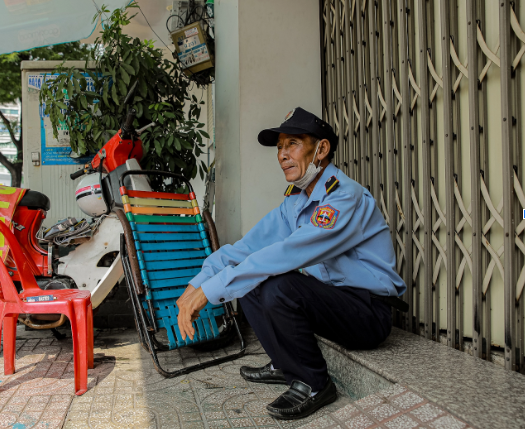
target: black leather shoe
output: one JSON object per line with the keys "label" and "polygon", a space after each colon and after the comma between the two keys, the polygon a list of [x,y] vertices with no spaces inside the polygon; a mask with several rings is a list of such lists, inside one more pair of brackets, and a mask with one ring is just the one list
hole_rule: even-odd
{"label": "black leather shoe", "polygon": [[312,391],[311,387],[300,381],[294,380],[288,390],[282,394],[273,402],[267,406],[268,413],[273,417],[279,419],[291,420],[303,418],[308,416],[324,406],[334,402],[337,398],[336,388],[329,377],[325,387],[314,396],[310,396]]}
{"label": "black leather shoe", "polygon": [[271,362],[263,367],[256,368],[245,366],[240,367],[240,373],[242,377],[246,380],[251,382],[271,384],[286,384],[286,380],[284,376],[282,371],[279,369],[272,370],[271,367]]}

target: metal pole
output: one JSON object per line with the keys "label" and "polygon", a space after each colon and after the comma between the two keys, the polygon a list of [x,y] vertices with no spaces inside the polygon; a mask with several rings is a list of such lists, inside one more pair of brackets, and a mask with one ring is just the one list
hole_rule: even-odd
{"label": "metal pole", "polygon": [[326,67],[327,71],[327,114],[326,121],[332,125],[334,125],[333,118],[333,108],[334,104],[333,93],[333,54],[331,34],[332,33],[331,18],[331,0],[325,0],[326,20],[325,32],[326,36],[326,55],[327,63]]}
{"label": "metal pole", "polygon": [[446,229],[447,233],[446,240],[447,274],[447,344],[451,347],[456,348],[456,286],[455,229],[454,160],[453,121],[452,90],[452,81],[450,47],[450,20],[449,1],[440,1],[440,7],[441,34],[442,52],[443,84],[445,148],[445,178],[446,200]]}
{"label": "metal pole", "polygon": [[383,24],[383,47],[385,56],[384,63],[385,70],[384,77],[384,94],[386,105],[386,139],[388,151],[387,155],[388,171],[387,189],[388,193],[388,199],[387,203],[390,222],[389,226],[392,240],[395,248],[396,238],[397,210],[395,198],[395,169],[394,146],[394,117],[393,98],[392,75],[392,60],[390,16],[390,9],[389,0],[382,0]]}
{"label": "metal pole", "polygon": [[505,368],[515,370],[516,360],[516,303],[515,236],[515,230],[513,205],[514,194],[513,190],[514,184],[513,154],[511,136],[512,119],[511,104],[512,97],[511,90],[511,78],[512,56],[510,48],[510,0],[501,0],[499,17],[501,53],[500,57],[501,67],[501,102],[503,163],[502,167],[503,179],[503,201],[504,239],[504,307],[505,329]]}
{"label": "metal pole", "polygon": [[[343,142],[344,144],[344,123],[345,123],[343,110],[344,106],[343,77],[341,41],[341,26],[340,28],[341,19],[340,12],[341,0],[335,0],[335,12],[334,16],[335,26],[335,56],[336,60],[335,63],[336,71],[335,69],[336,81],[336,99],[337,117],[339,126],[338,131],[338,150],[339,154],[338,159],[338,163],[340,164],[345,161],[341,155],[344,153]],[[344,167],[344,165],[339,165],[339,168]]]}
{"label": "metal pole", "polygon": [[472,275],[473,351],[475,357],[482,358],[482,343],[483,339],[482,330],[482,297],[483,293],[482,288],[483,279],[482,270],[482,238],[480,174],[480,148],[479,115],[478,108],[479,104],[478,83],[478,55],[476,9],[475,0],[467,0],[466,4],[467,10],[467,38],[468,58],[469,108],[470,152],[471,186],[472,192],[471,196],[472,240]]}
{"label": "metal pole", "polygon": [[426,0],[418,0],[419,26],[420,63],[421,75],[421,125],[422,147],[422,188],[421,199],[423,207],[424,225],[423,223],[424,241],[424,270],[423,281],[425,290],[424,313],[424,328],[425,338],[432,339],[432,315],[433,311],[432,302],[433,295],[432,286],[432,276],[433,272],[432,255],[432,212],[431,189],[431,170],[430,131],[429,78],[427,52],[428,47],[427,38],[427,29]]}
{"label": "metal pole", "polygon": [[[453,139],[454,155],[453,159],[458,163],[454,172],[454,178],[461,193],[462,187],[462,175],[458,173],[461,171],[461,128],[459,125],[461,122],[460,112],[461,100],[459,89],[454,90],[455,83],[458,77],[461,73],[458,68],[451,64],[451,81],[453,85],[452,91],[453,121]],[[463,351],[463,335],[464,330],[463,313],[464,287],[457,283],[457,268],[455,272],[456,278],[456,330],[458,342],[455,347]],[[458,10],[457,0],[450,0],[449,12],[450,32],[450,43],[454,43],[456,51],[458,46],[458,23],[457,8]],[[455,204],[455,220],[461,219],[462,215],[458,204]],[[455,268],[459,265],[460,260],[463,255],[461,251],[456,251]],[[455,239],[462,241],[464,228],[455,234]]]}
{"label": "metal pole", "polygon": [[411,101],[410,94],[407,28],[407,9],[405,5],[405,0],[398,0],[399,26],[400,54],[400,80],[402,100],[402,131],[403,171],[403,199],[405,222],[404,227],[405,267],[404,278],[407,288],[406,299],[409,305],[409,310],[404,314],[406,330],[413,332],[413,283],[412,279],[413,265],[413,224],[411,191],[412,173],[411,145],[410,108]]}
{"label": "metal pole", "polygon": [[357,73],[358,79],[359,107],[360,122],[359,129],[359,140],[358,147],[360,148],[358,162],[359,162],[360,176],[360,181],[362,186],[367,186],[367,172],[365,160],[366,152],[366,144],[367,138],[366,133],[367,123],[366,119],[367,113],[365,103],[365,88],[364,65],[364,48],[363,31],[362,27],[364,23],[362,22],[363,16],[360,5],[361,2],[357,2],[356,9],[356,17],[355,21],[357,25]]}
{"label": "metal pole", "polygon": [[345,39],[345,62],[346,94],[346,106],[348,118],[348,125],[347,142],[345,162],[347,163],[346,169],[348,175],[353,178],[354,165],[353,160],[354,134],[354,119],[353,104],[352,81],[353,68],[352,70],[353,58],[351,40],[351,13],[350,0],[345,0],[344,4],[345,18],[345,25],[344,29]]}
{"label": "metal pole", "polygon": [[[487,129],[489,125],[488,113],[487,84],[479,82],[479,73],[476,78],[478,82],[479,106],[479,117],[480,125],[479,129],[480,141],[480,182],[482,177],[487,182],[489,177],[488,170],[488,136]],[[491,295],[490,288],[488,288],[482,302],[483,309],[482,320],[482,328],[483,338],[481,346],[486,360],[491,361],[491,325],[492,327]],[[485,20],[485,4],[484,0],[476,0],[476,23],[481,26],[484,26]],[[486,204],[481,199],[481,212],[480,217],[482,230],[488,219],[492,216]],[[486,271],[491,256],[482,247],[481,257],[482,271],[482,276]],[[485,56],[479,53],[480,49],[478,45],[478,59],[477,64],[478,70],[482,70],[486,63]],[[490,232],[488,232],[486,237],[488,240]]]}
{"label": "metal pole", "polygon": [[322,117],[325,121],[326,119],[328,102],[327,104],[327,89],[326,76],[327,62],[326,57],[327,53],[325,47],[325,43],[324,43],[326,36],[324,20],[324,13],[325,1],[319,1],[319,13],[320,35],[321,33],[320,42],[321,68],[321,74],[322,96]]}
{"label": "metal pole", "polygon": [[368,1],[369,35],[370,68],[371,82],[371,94],[372,116],[371,126],[372,164],[372,193],[378,205],[380,200],[380,178],[379,155],[379,121],[378,90],[377,54],[377,37],[375,33],[376,23],[376,4],[372,1]]}

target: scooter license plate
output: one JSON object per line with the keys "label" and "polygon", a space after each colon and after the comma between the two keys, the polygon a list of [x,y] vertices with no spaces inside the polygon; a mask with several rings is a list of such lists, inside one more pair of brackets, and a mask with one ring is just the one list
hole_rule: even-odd
{"label": "scooter license plate", "polygon": [[28,297],[26,298],[26,302],[43,302],[52,301],[56,298],[52,295],[40,295],[42,296],[38,296]]}

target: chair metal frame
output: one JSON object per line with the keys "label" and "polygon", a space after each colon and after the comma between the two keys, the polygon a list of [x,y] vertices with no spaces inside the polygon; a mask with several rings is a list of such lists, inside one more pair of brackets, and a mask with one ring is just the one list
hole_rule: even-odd
{"label": "chair metal frame", "polygon": [[[121,236],[121,257],[140,342],[144,349],[151,354],[156,370],[166,378],[171,378],[186,374],[212,366],[240,358],[245,354],[245,342],[239,328],[232,305],[228,303],[221,304],[224,311],[224,329],[221,336],[236,334],[240,341],[240,352],[210,360],[174,371],[168,371],[161,367],[157,353],[171,350],[157,338],[158,328],[155,322],[155,310],[151,299],[152,295],[148,284],[143,279],[140,272],[138,272],[137,255],[141,250],[137,248],[129,218],[120,210],[118,215],[123,225],[124,232]],[[129,175],[159,175],[172,178],[183,182],[188,188],[190,197],[195,195],[191,184],[182,176],[174,173],[150,170],[130,170],[125,172],[120,176],[119,181],[121,197],[127,196],[128,191],[124,186],[124,178]],[[176,349],[190,345],[204,344],[219,340],[224,337],[220,337],[206,341],[191,341],[187,339],[187,344],[171,349]],[[199,216],[199,208],[194,198],[192,204],[195,213]],[[211,251],[216,251],[218,240],[211,240]],[[130,199],[123,198],[124,204]],[[147,304],[147,310],[143,304],[144,300]]]}

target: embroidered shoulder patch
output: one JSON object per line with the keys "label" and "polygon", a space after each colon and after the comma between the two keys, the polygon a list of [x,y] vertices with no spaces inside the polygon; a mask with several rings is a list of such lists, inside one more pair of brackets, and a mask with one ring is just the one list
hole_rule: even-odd
{"label": "embroidered shoulder patch", "polygon": [[318,206],[314,211],[311,218],[311,222],[314,226],[319,227],[325,229],[333,229],[336,223],[340,211],[335,209],[329,205],[325,205],[323,206]]}

